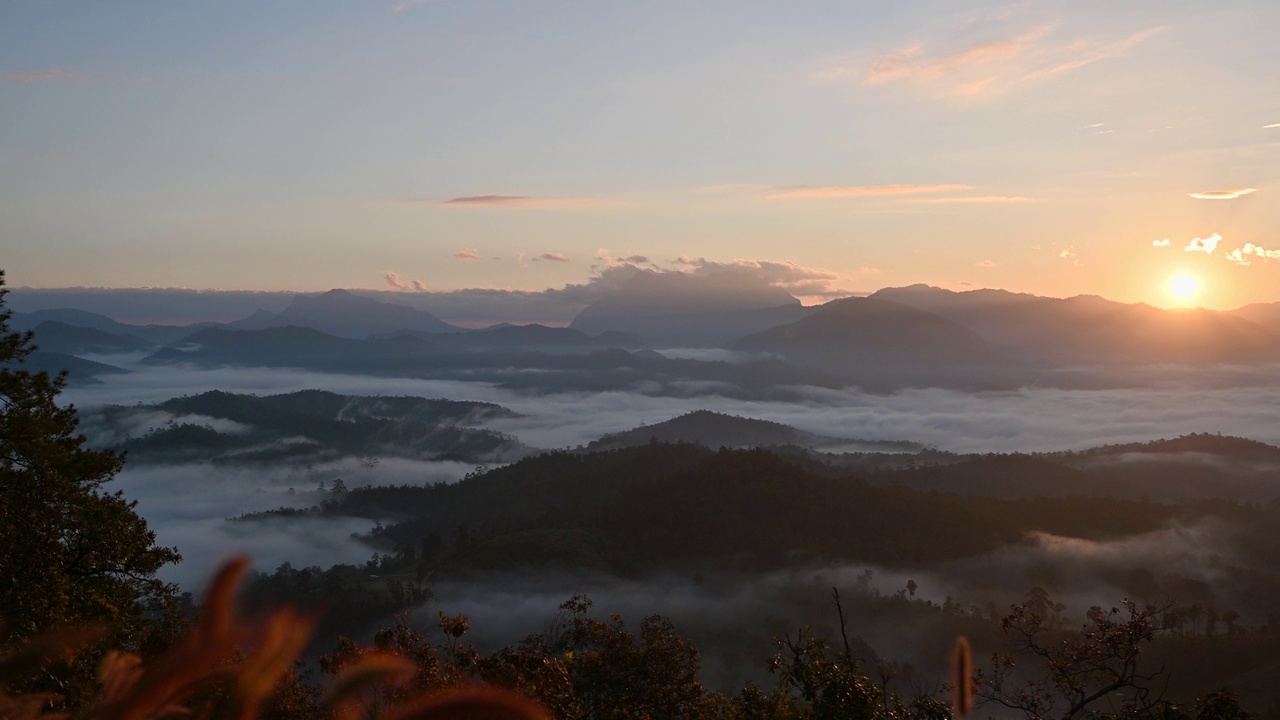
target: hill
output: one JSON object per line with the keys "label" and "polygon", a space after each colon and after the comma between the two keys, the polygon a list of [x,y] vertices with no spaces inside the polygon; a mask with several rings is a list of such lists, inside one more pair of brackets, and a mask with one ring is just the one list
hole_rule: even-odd
{"label": "hill", "polygon": [[920,309],[969,328],[993,344],[1018,351],[1024,356],[1061,365],[1076,362],[1096,363],[1235,362],[1280,358],[1280,332],[1235,315],[1207,310],[1165,310],[1142,304],[1124,304],[1092,295],[1060,299],[988,289],[959,292],[923,285],[883,289],[870,296]]}
{"label": "hill", "polygon": [[704,410],[697,410],[663,422],[640,426],[628,431],[606,435],[588,445],[585,451],[592,452],[636,446],[651,442],[672,443],[691,443],[714,449],[725,447],[734,449],[779,446],[796,446],[815,449],[824,448],[857,446],[867,450],[875,449],[904,451],[921,449],[917,444],[908,443],[864,441],[826,436],[802,431],[782,423],[730,415]]}
{"label": "hill", "polygon": [[[109,432],[126,436],[123,446],[136,462],[153,463],[197,460],[236,463],[316,461],[344,457],[401,457],[417,459],[452,459],[470,462],[507,462],[530,453],[514,437],[477,427],[490,419],[514,416],[511,410],[490,403],[404,397],[342,395],[324,391],[314,390],[262,397],[216,391],[172,399],[154,405],[110,406],[95,415]],[[140,418],[151,418],[152,429],[140,437],[127,437],[130,428],[136,427]]]}
{"label": "hill", "polygon": [[258,312],[241,322],[251,326],[259,322],[269,322],[270,326],[300,326],[313,328],[338,337],[361,338],[395,334],[408,331],[424,333],[441,333],[460,332],[461,328],[448,324],[426,311],[355,295],[345,290],[334,289],[317,296],[300,295],[294,298],[285,309],[273,318],[266,318]]}

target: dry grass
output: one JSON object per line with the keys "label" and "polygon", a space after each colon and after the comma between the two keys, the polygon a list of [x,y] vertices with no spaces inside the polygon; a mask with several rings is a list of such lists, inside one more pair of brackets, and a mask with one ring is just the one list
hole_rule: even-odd
{"label": "dry grass", "polygon": [[[45,694],[10,696],[5,688],[11,680],[35,669],[66,661],[100,637],[95,630],[74,630],[38,637],[0,659],[0,720],[153,720],[184,717],[199,720],[254,720],[310,640],[315,620],[290,609],[278,610],[259,622],[249,623],[235,613],[235,596],[248,562],[242,558],[230,561],[218,571],[203,602],[197,622],[165,656],[148,663],[129,653],[109,652],[98,666],[99,692],[83,711],[74,714],[56,711],[59,698]],[[550,715],[533,701],[502,688],[472,685],[412,697],[382,711],[369,701],[377,688],[393,684],[407,684],[415,668],[409,659],[386,653],[364,654],[339,674],[325,700],[326,711],[336,720],[441,720],[469,718],[484,720],[549,720]]]}

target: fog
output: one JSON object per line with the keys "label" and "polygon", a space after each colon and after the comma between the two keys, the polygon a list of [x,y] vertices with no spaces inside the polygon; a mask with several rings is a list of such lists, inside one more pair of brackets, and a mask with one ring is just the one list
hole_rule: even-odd
{"label": "fog", "polygon": [[[346,394],[401,395],[494,402],[516,411],[522,417],[494,420],[486,427],[517,436],[523,443],[542,448],[561,448],[587,444],[599,436],[665,420],[698,408],[779,422],[824,435],[870,440],[908,440],[955,452],[1025,452],[1082,449],[1103,444],[1145,441],[1195,432],[1217,432],[1280,444],[1280,389],[1266,384],[1269,369],[1229,369],[1212,372],[1165,368],[1150,371],[1151,387],[1101,390],[1026,388],[1014,391],[971,393],[935,388],[907,389],[883,395],[852,389],[792,388],[796,402],[741,400],[712,394],[681,398],[620,391],[537,395],[522,393],[484,383],[330,374],[283,369],[241,368],[203,369],[141,366],[132,358],[108,356],[93,358],[133,369],[132,374],[114,376],[102,384],[68,388],[63,398],[85,408],[103,404],[154,403],[179,395],[217,389],[233,392],[268,394],[318,388]],[[1204,379],[1202,384],[1188,384],[1189,377]]]}
{"label": "fog", "polygon": [[[667,615],[703,651],[704,678],[713,686],[731,690],[747,678],[768,686],[772,638],[795,633],[803,623],[831,639],[839,631],[829,592],[840,587],[851,631],[887,658],[913,663],[923,686],[935,685],[945,674],[945,656],[961,622],[936,607],[969,608],[989,625],[1034,586],[1045,587],[1075,624],[1091,604],[1109,608],[1132,594],[1134,571],[1147,572],[1164,591],[1180,581],[1210,585],[1219,609],[1236,608],[1248,619],[1248,604],[1233,596],[1230,530],[1205,520],[1104,542],[1037,533],[985,555],[939,565],[889,569],[863,565],[810,565],[764,574],[726,573],[710,565],[633,581],[597,576],[499,574],[433,583],[434,599],[416,611],[415,623],[432,626],[438,610],[470,616],[472,640],[483,649],[499,647],[546,628],[560,604],[576,591],[590,594],[597,618],[619,612],[635,630],[645,615]],[[158,367],[142,366],[137,355],[93,358],[134,370],[99,384],[68,388],[62,398],[82,408],[83,430],[99,445],[139,436],[172,420],[208,425],[223,432],[253,433],[252,427],[214,418],[182,416],[137,407],[109,434],[94,409],[107,404],[136,405],[212,390],[264,395],[316,388],[352,395],[400,395],[492,402],[514,410],[518,416],[488,420],[485,426],[538,448],[577,447],[607,434],[661,421],[697,409],[770,420],[822,435],[869,440],[907,440],[954,452],[1019,452],[1073,450],[1201,432],[1222,432],[1280,445],[1280,391],[1254,370],[1235,368],[1201,371],[1172,367],[1148,369],[1144,388],[1092,390],[1040,388],[974,393],[940,389],[908,389],[880,395],[855,389],[789,388],[790,402],[734,399],[700,386],[697,397],[669,397],[650,391],[530,394],[485,383],[331,374],[283,369]],[[310,507],[329,497],[337,477],[348,486],[455,482],[475,467],[467,462],[430,462],[384,457],[375,464],[358,460],[249,466],[231,464],[129,465],[111,486],[133,499],[162,544],[177,546],[185,559],[159,575],[197,593],[218,563],[233,553],[249,553],[257,569],[269,572],[286,561],[296,567],[365,562],[375,550],[351,537],[369,531],[378,519],[296,517],[234,522],[227,518],[280,507]],[[929,612],[899,596],[910,579],[918,585],[916,597],[935,605]],[[722,351],[687,351],[672,355],[734,361],[741,358]],[[973,639],[979,654],[994,651],[995,634]],[[1137,462],[1143,458],[1123,455],[1112,462]]]}
{"label": "fog", "polygon": [[330,495],[318,487],[332,488],[334,479],[342,478],[349,488],[371,484],[395,484],[455,481],[473,467],[459,462],[423,462],[387,457],[372,468],[355,460],[298,467],[257,466],[249,467],[204,464],[128,465],[109,487],[138,502],[137,510],[157,534],[157,544],[178,547],[183,557],[182,563],[164,567],[158,575],[164,580],[179,583],[185,590],[198,591],[220,561],[233,554],[249,554],[256,569],[270,571],[286,561],[298,567],[316,565],[324,567],[342,563],[363,563],[375,552],[372,548],[351,538],[351,534],[368,532],[377,520],[295,517],[256,521],[227,521],[244,514],[284,507],[312,507]]}

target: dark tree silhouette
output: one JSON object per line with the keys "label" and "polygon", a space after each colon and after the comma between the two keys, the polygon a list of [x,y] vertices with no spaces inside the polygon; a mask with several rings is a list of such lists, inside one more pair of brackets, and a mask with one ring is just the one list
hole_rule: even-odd
{"label": "dark tree silhouette", "polygon": [[115,452],[85,448],[85,437],[76,432],[78,420],[74,406],[59,406],[57,399],[65,384],[65,376],[25,370],[23,361],[35,350],[31,333],[10,332],[11,312],[4,307],[4,278],[0,270],[0,549],[0,643],[7,647],[44,631],[76,625],[94,625],[106,630],[106,641],[117,647],[138,646],[147,610],[169,599],[174,588],[155,579],[155,572],[166,563],[180,560],[176,549],[155,546],[155,535],[134,509],[135,503],[102,489],[122,468],[123,457]]}

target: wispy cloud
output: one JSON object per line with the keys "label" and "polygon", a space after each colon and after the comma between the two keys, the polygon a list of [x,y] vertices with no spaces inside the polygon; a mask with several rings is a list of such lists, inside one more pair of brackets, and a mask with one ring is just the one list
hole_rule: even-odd
{"label": "wispy cloud", "polygon": [[1215,252],[1218,245],[1222,239],[1221,234],[1215,233],[1205,238],[1193,238],[1184,249],[1185,252],[1202,252],[1211,255]]}
{"label": "wispy cloud", "polygon": [[393,12],[397,14],[403,13],[425,4],[438,1],[439,0],[403,0],[393,7]]}
{"label": "wispy cloud", "polygon": [[986,195],[988,196],[967,196],[945,197],[904,198],[903,202],[938,204],[1011,204],[1037,202],[1034,198],[1019,196]]}
{"label": "wispy cloud", "polygon": [[564,207],[578,207],[603,205],[602,201],[590,198],[550,197],[490,194],[482,195],[457,197],[440,202],[441,205],[460,207],[493,207],[517,209],[544,209]]}
{"label": "wispy cloud", "polygon": [[[917,43],[895,49],[872,61],[869,67],[846,57],[818,74],[818,78],[829,80],[852,79],[874,86],[900,82],[909,82],[945,95],[974,98],[999,94],[1019,85],[1046,80],[1125,53],[1160,32],[1161,28],[1148,29],[1116,39],[1093,37],[1056,39],[1050,26],[1040,26],[1003,37],[952,49],[939,50]],[[1102,127],[1101,123],[1086,127]]]}
{"label": "wispy cloud", "polygon": [[1232,188],[1210,191],[1188,193],[1189,197],[1196,199],[1207,200],[1232,200],[1256,192],[1255,188],[1245,188]]}
{"label": "wispy cloud", "polygon": [[1252,243],[1247,243],[1241,248],[1236,248],[1229,252],[1224,256],[1227,260],[1237,264],[1246,266],[1252,264],[1251,258],[1256,258],[1264,260],[1280,259],[1280,250],[1268,250]]}
{"label": "wispy cloud", "polygon": [[935,185],[891,185],[869,186],[795,186],[775,189],[765,197],[770,200],[827,199],[886,197],[936,193],[959,192],[971,190],[972,186],[960,184],[939,184]]}
{"label": "wispy cloud", "polygon": [[1263,129],[1269,129],[1280,128],[1280,122],[1276,123],[1274,123],[1266,125],[1263,126]]}
{"label": "wispy cloud", "polygon": [[34,83],[67,80],[73,79],[75,77],[66,71],[58,69],[49,69],[43,70],[9,73],[2,76],[7,81],[21,83]]}
{"label": "wispy cloud", "polygon": [[533,259],[536,261],[540,260],[556,262],[568,262],[568,258],[562,253],[556,253],[546,252]]}
{"label": "wispy cloud", "polygon": [[919,81],[929,81],[964,72],[976,67],[985,66],[1008,61],[1031,51],[1048,33],[1048,28],[1038,27],[1013,37],[974,44],[939,56],[929,57],[922,46],[918,44],[896,49],[876,60],[865,74],[865,81],[870,84],[879,84],[901,79],[913,79]]}
{"label": "wispy cloud", "polygon": [[994,268],[999,266],[999,264],[989,259],[985,259],[974,263],[974,267],[985,268]]}
{"label": "wispy cloud", "polygon": [[477,249],[465,249],[455,253],[454,258],[458,260],[474,260],[479,258],[479,253]]}
{"label": "wispy cloud", "polygon": [[1152,245],[1159,248],[1168,247],[1171,245],[1171,240],[1167,238],[1163,239],[1152,241]]}
{"label": "wispy cloud", "polygon": [[429,288],[421,281],[416,279],[408,281],[400,276],[397,272],[388,270],[384,272],[383,278],[388,288],[392,290],[405,291],[426,292]]}

